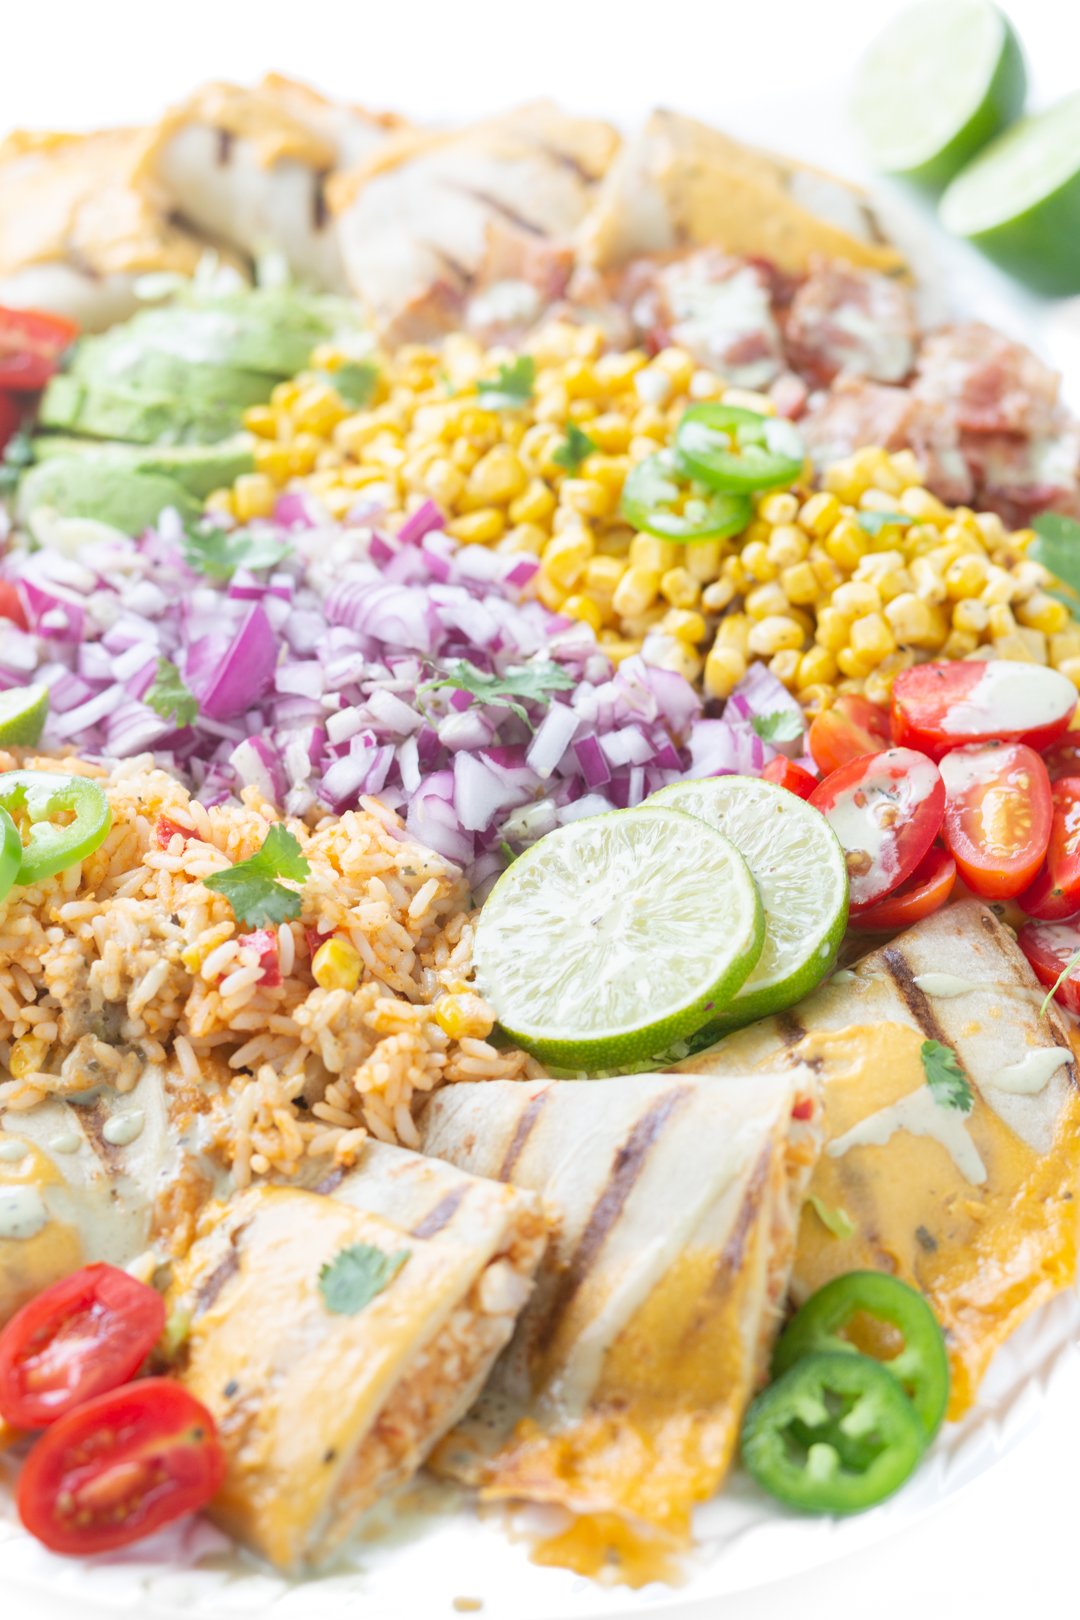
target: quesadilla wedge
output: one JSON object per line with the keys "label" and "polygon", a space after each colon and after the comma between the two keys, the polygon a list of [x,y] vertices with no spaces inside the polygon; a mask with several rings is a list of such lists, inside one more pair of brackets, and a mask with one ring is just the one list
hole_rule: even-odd
{"label": "quesadilla wedge", "polygon": [[[951,1418],[968,1409],[995,1350],[1036,1307],[1070,1284],[1076,1273],[1079,1192],[1075,1145],[1080,1124],[1080,1092],[1071,1038],[1054,1004],[1039,1012],[1044,996],[1012,935],[984,905],[970,900],[942,910],[835,977],[797,1008],[730,1036],[717,1046],[676,1066],[679,1072],[718,1077],[773,1067],[783,1059],[815,1069],[823,1082],[825,1142],[801,1219],[791,1291],[797,1303],[833,1276],[864,1267],[886,1271],[923,1290],[946,1333],[952,1373]],[[830,1210],[848,1218],[826,1224]]]}
{"label": "quesadilla wedge", "polygon": [[188,1329],[178,1375],[213,1414],[227,1458],[226,1480],[211,1510],[224,1527],[281,1569],[296,1572],[321,1565],[349,1537],[366,1511],[414,1473],[432,1446],[470,1407],[528,1297],[547,1235],[537,1198],[475,1179],[444,1165],[430,1166],[413,1153],[379,1146],[334,1188],[334,1196],[282,1186],[261,1186],[208,1209],[200,1237],[176,1272],[169,1305]]}
{"label": "quesadilla wedge", "polygon": [[540,1559],[594,1574],[612,1569],[631,1583],[654,1578],[687,1538],[692,1506],[716,1492],[733,1457],[742,1413],[764,1369],[785,1296],[802,1191],[817,1150],[814,1078],[807,1071],[764,1076],[720,1088],[657,1075],[585,1082],[535,1081],[454,1085],[434,1095],[421,1121],[424,1150],[474,1172],[540,1192],[558,1227],[531,1302],[473,1413],[444,1442],[431,1462],[435,1471],[479,1487],[482,1498],[558,1505],[576,1516],[570,1527],[540,1548]]}

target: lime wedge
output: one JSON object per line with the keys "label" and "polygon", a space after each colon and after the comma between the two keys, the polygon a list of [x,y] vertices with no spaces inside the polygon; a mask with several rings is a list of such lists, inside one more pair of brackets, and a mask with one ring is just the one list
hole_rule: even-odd
{"label": "lime wedge", "polygon": [[698,817],[726,835],[744,856],[761,895],[766,921],[765,945],[757,964],[734,999],[710,1019],[710,1026],[728,1030],[798,1003],[831,970],[846,927],[848,908],[848,881],[844,852],[822,813],[787,790],[759,779],[733,775],[675,784],[656,794],[647,805],[681,810]]}
{"label": "lime wedge", "polygon": [[765,926],[760,899],[745,861],[725,836],[676,810],[637,808],[584,819],[549,834],[514,861],[493,888],[477,924],[474,953],[478,984],[510,1038],[542,1060],[561,1069],[593,1071],[632,1067],[694,1032],[737,992],[761,954]]}
{"label": "lime wedge", "polygon": [[49,707],[48,689],[45,685],[36,684],[0,692],[0,746],[31,746],[37,744],[41,737]]}
{"label": "lime wedge", "polygon": [[1022,111],[1027,76],[1019,43],[1003,13],[985,0],[931,0],[904,11],[878,35],[861,62],[851,108],[876,166],[927,188],[941,189],[976,152]]}
{"label": "lime wedge", "polygon": [[1080,91],[1036,115],[1023,119],[985,149],[951,184],[940,203],[941,220],[947,229],[970,240],[997,264],[1038,291],[1052,296],[1080,293]]}

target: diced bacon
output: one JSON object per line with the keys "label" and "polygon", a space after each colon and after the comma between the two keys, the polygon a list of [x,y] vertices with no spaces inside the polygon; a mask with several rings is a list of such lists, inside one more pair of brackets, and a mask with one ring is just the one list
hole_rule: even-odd
{"label": "diced bacon", "polygon": [[1080,424],[1063,416],[1060,431],[1044,437],[1028,438],[1016,435],[964,435],[965,450],[979,487],[981,503],[1000,513],[1008,525],[1026,526],[1037,512],[1049,508],[1073,516],[1080,516]]}
{"label": "diced bacon", "polygon": [[839,375],[863,377],[883,383],[899,383],[911,372],[915,358],[916,319],[912,295],[906,285],[890,277],[839,262],[817,259],[793,297],[784,326],[784,340],[789,362],[798,373],[816,386],[826,386]]}
{"label": "diced bacon", "polygon": [[238,937],[237,943],[242,947],[252,948],[256,951],[262,971],[258,982],[268,988],[277,988],[284,982],[280,965],[278,941],[276,932],[270,929],[260,928]]}
{"label": "diced bacon", "polygon": [[772,309],[773,277],[762,264],[730,256],[716,249],[704,249],[656,269],[652,279],[636,290],[632,276],[627,278],[626,289],[635,326],[655,348],[671,342],[687,350],[700,365],[716,371],[734,386],[763,389],[784,369],[780,330]]}
{"label": "diced bacon", "polygon": [[815,461],[821,465],[848,455],[857,447],[872,445],[892,450],[905,445],[913,409],[911,393],[907,389],[853,379],[842,379],[828,392],[813,399],[800,425],[803,438]]}
{"label": "diced bacon", "polygon": [[464,326],[485,344],[515,343],[566,293],[574,255],[569,245],[538,237],[508,223],[491,221],[487,227],[485,257],[476,276],[465,307]]}
{"label": "diced bacon", "polygon": [[810,391],[806,383],[794,372],[783,372],[770,386],[768,392],[779,416],[794,420],[800,418],[805,410],[809,399]]}
{"label": "diced bacon", "polygon": [[946,328],[925,339],[919,354],[913,391],[920,400],[949,414],[961,431],[980,434],[1014,433],[1037,437],[1053,433],[1057,421],[1060,377],[1026,348],[981,323],[967,323]]}

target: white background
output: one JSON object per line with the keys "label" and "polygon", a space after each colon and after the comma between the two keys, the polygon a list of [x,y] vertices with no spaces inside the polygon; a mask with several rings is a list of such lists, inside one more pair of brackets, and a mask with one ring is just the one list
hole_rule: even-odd
{"label": "white background", "polygon": [[[393,0],[184,0],[168,6],[148,0],[6,0],[0,52],[0,127],[82,127],[152,118],[201,79],[220,76],[249,80],[274,67],[357,102],[399,109],[421,119],[472,116],[529,96],[552,95],[574,109],[604,113],[627,124],[657,102],[675,106],[749,137],[859,173],[858,155],[843,125],[843,101],[860,49],[898,6],[891,0],[660,0],[646,7],[635,0]],[[842,1564],[718,1604],[679,1611],[690,1620],[723,1614],[725,1620],[863,1620],[933,1620],[1078,1610],[1080,1370],[1034,1436],[924,1524]],[[1080,87],[1080,3],[1076,0],[1014,0],[1007,8],[1027,47],[1036,102]],[[1050,357],[1072,363],[1067,344],[1080,330],[1079,311],[1023,306]],[[45,1617],[52,1607],[3,1594],[0,1567],[0,1612],[5,1620]]]}

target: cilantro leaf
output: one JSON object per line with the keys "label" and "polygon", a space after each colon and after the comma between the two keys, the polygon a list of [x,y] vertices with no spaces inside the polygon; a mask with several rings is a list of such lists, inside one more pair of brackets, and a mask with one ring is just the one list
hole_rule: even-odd
{"label": "cilantro leaf", "polygon": [[521,700],[550,703],[552,692],[571,688],[576,680],[566,669],[554,663],[530,664],[500,675],[486,673],[466,660],[459,660],[450,666],[445,676],[422,684],[417,690],[418,699],[430,691],[449,687],[467,691],[482,703],[507,707],[525,721],[528,717]]}
{"label": "cilantro leaf", "polygon": [[847,1212],[841,1207],[832,1207],[812,1193],[806,1200],[829,1231],[835,1238],[848,1239],[855,1235],[856,1227]]}
{"label": "cilantro leaf", "polygon": [[370,1244],[360,1243],[341,1249],[333,1260],[325,1263],[319,1271],[319,1288],[327,1311],[337,1315],[356,1315],[385,1289],[409,1259],[411,1251],[406,1248],[389,1254]]}
{"label": "cilantro leaf", "polygon": [[1032,527],[1036,533],[1036,538],[1028,548],[1027,556],[1042,565],[1065,587],[1064,591],[1049,591],[1073,612],[1080,615],[1080,523],[1062,514],[1051,512],[1043,512],[1033,520]]}
{"label": "cilantro leaf", "polygon": [[481,404],[486,408],[492,410],[518,409],[524,406],[532,396],[536,367],[532,356],[522,355],[512,362],[502,364],[495,379],[477,381],[477,393]]}
{"label": "cilantro leaf", "polygon": [[1047,993],[1040,1007],[1040,1016],[1045,1016],[1051,1001],[1056,995],[1058,990],[1069,977],[1076,966],[1080,964],[1080,949],[1068,959],[1054,983]]}
{"label": "cilantro leaf", "polygon": [[379,373],[377,367],[372,362],[347,362],[335,370],[318,372],[319,377],[336,391],[344,404],[355,410],[363,409],[371,402],[377,386]]}
{"label": "cilantro leaf", "polygon": [[927,1084],[939,1106],[957,1109],[964,1113],[970,1112],[973,1106],[974,1099],[971,1087],[960,1066],[954,1050],[950,1047],[934,1040],[925,1040],[922,1045],[920,1053]]}
{"label": "cilantro leaf", "polygon": [[206,887],[225,896],[231,905],[237,921],[247,928],[274,925],[300,915],[302,898],[295,890],[285,887],[276,879],[283,878],[302,883],[310,873],[309,861],[303,856],[298,840],[279,822],[269,828],[261,849],[253,856],[203,880]]}
{"label": "cilantro leaf", "polygon": [[909,514],[896,512],[860,511],[855,514],[856,523],[870,536],[877,536],[885,527],[895,525],[909,526],[915,521]]}
{"label": "cilantro leaf", "polygon": [[572,475],[577,473],[583,461],[598,448],[595,442],[571,419],[566,422],[566,440],[552,453],[552,460]]}
{"label": "cilantro leaf", "polygon": [[199,709],[197,700],[187,687],[177,666],[167,658],[159,657],[154,681],[142,700],[165,720],[174,719],[179,727],[190,725],[198,715]]}
{"label": "cilantro leaf", "polygon": [[800,716],[790,710],[777,710],[751,718],[751,727],[760,739],[771,743],[794,741],[803,735],[805,726]]}
{"label": "cilantro leaf", "polygon": [[283,539],[267,534],[253,534],[243,530],[229,531],[213,525],[186,527],[183,548],[185,560],[195,570],[218,582],[227,583],[241,567],[253,570],[273,568],[289,554],[291,547]]}

